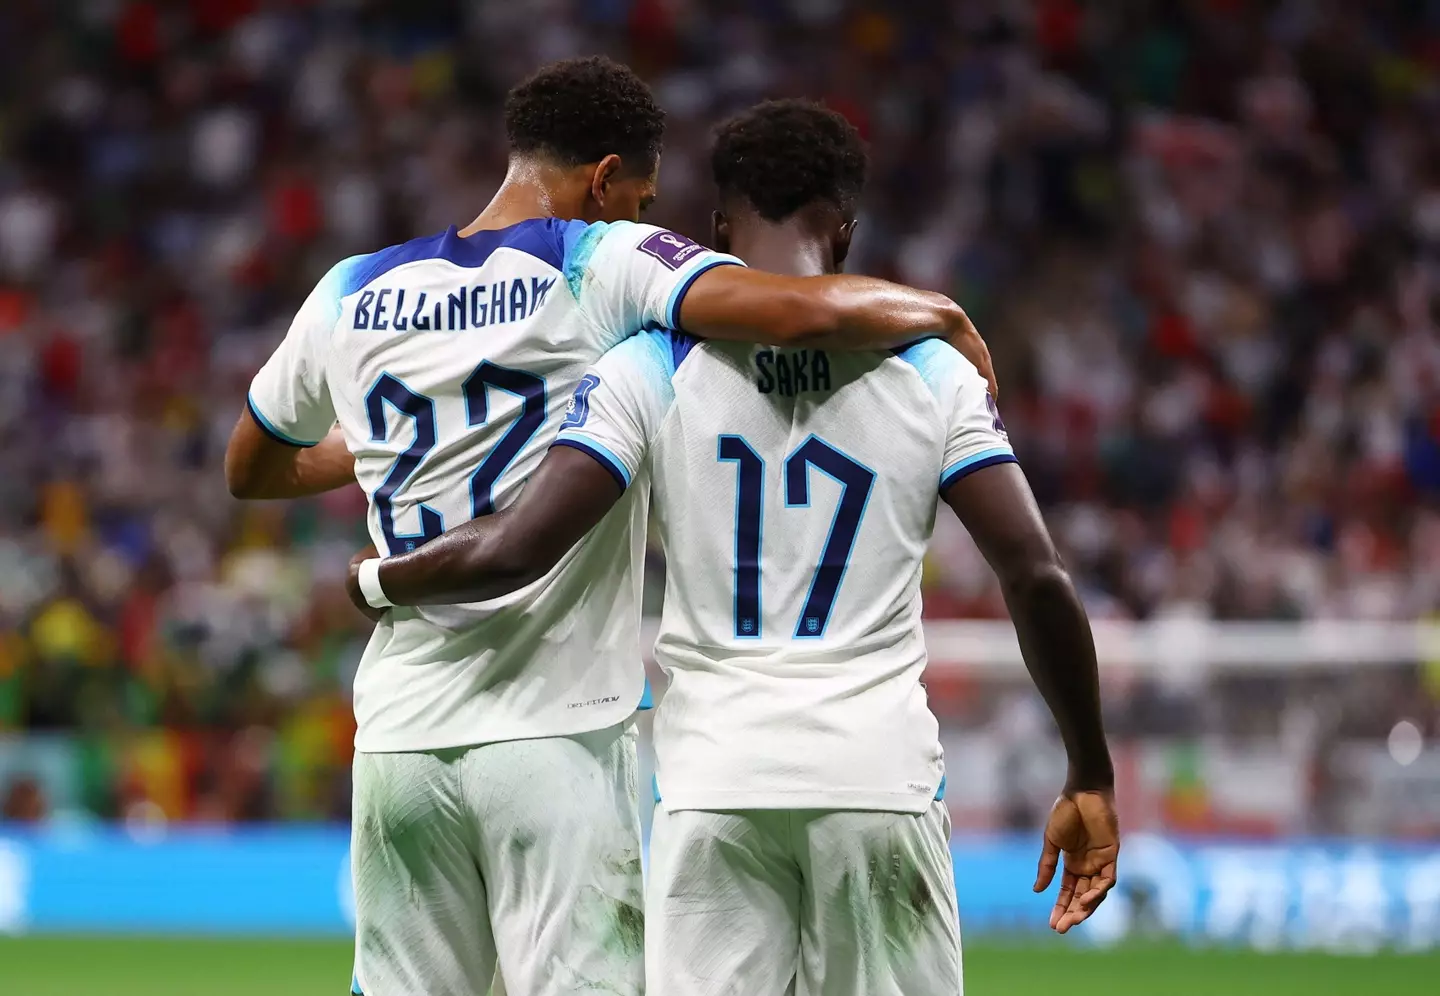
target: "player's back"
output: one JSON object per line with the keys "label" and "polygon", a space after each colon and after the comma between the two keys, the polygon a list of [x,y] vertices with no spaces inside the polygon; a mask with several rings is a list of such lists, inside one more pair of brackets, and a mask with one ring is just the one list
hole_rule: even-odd
{"label": "player's back", "polygon": [[[461,238],[455,229],[345,261],[333,268],[304,304],[288,337],[252,386],[251,407],[262,426],[301,444],[321,437],[337,419],[356,458],[355,475],[371,499],[369,533],[382,554],[404,553],[469,519],[509,505],[554,438],[581,374],[601,353],[644,325],[672,319],[689,281],[706,267],[734,261],[660,229],[627,223],[590,225],[544,218]],[[393,609],[375,631],[356,677],[357,748],[366,751],[423,750],[516,738],[560,735],[601,728],[623,720],[639,701],[644,677],[636,662],[639,563],[646,495],[637,490],[546,577],[506,597],[475,605]]]}
{"label": "player's back", "polygon": [[919,679],[926,659],[921,626],[920,577],[942,480],[1013,456],[978,373],[949,345],[932,339],[897,354],[853,354],[706,344],[675,349],[672,402],[652,444],[653,488],[669,572],[657,655],[672,679],[656,726],[660,789],[669,808],[835,808],[922,811],[936,795],[945,777],[936,726]]}
{"label": "player's back", "polygon": [[356,459],[356,476],[372,500],[372,534],[382,554],[401,554],[438,536],[445,528],[503,506],[533,468],[542,449],[534,444],[545,425],[555,426],[578,366],[585,363],[593,347],[587,328],[573,318],[574,304],[563,283],[556,223],[546,219],[460,239],[453,229],[344,263],[339,317],[324,361],[334,409]]}

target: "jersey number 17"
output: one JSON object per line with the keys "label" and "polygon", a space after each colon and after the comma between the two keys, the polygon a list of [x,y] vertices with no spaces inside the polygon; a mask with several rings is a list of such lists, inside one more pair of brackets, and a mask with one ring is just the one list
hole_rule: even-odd
{"label": "jersey number 17", "polygon": [[[786,457],[782,469],[786,508],[808,508],[810,504],[809,471],[812,466],[841,484],[842,491],[822,554],[793,634],[795,638],[822,638],[848,565],[876,476],[874,471],[813,434]],[[743,437],[736,435],[718,436],[718,461],[736,463],[736,479],[734,624],[736,638],[762,638],[760,577],[761,569],[765,461]]]}

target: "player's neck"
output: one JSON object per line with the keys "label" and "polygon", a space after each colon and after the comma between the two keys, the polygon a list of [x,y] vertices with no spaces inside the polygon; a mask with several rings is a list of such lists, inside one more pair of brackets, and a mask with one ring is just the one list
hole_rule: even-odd
{"label": "player's neck", "polygon": [[480,231],[501,229],[529,220],[548,217],[575,218],[583,214],[583,196],[577,198],[570,191],[574,184],[567,183],[567,172],[562,168],[528,159],[516,158],[511,160],[504,180],[489,204],[472,222],[459,232],[460,237],[467,237]]}
{"label": "player's neck", "polygon": [[795,219],[779,223],[759,222],[736,227],[731,234],[731,251],[753,268],[790,276],[812,276],[836,273],[831,242]]}

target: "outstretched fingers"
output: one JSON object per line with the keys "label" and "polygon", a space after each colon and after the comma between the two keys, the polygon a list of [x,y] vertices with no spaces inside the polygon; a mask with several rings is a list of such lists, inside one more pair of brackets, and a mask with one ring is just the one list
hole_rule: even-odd
{"label": "outstretched fingers", "polygon": [[1079,879],[1075,874],[1067,869],[1062,872],[1060,878],[1060,888],[1056,902],[1053,906],[1049,922],[1050,927],[1064,933],[1060,926],[1070,909]]}
{"label": "outstretched fingers", "polygon": [[1100,873],[1094,876],[1080,878],[1070,905],[1055,927],[1058,932],[1063,934],[1071,928],[1089,918],[1103,901],[1114,886],[1116,881],[1115,863],[1111,862],[1102,869]]}

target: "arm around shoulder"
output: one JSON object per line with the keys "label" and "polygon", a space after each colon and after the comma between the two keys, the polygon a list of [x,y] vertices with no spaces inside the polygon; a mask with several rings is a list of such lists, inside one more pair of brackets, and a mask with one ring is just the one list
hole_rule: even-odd
{"label": "arm around shoulder", "polygon": [[705,338],[856,350],[889,349],[935,334],[949,338],[975,329],[961,308],[947,297],[870,277],[843,275],[803,277],[785,276],[738,266],[710,268],[694,280],[679,307],[680,327]]}

